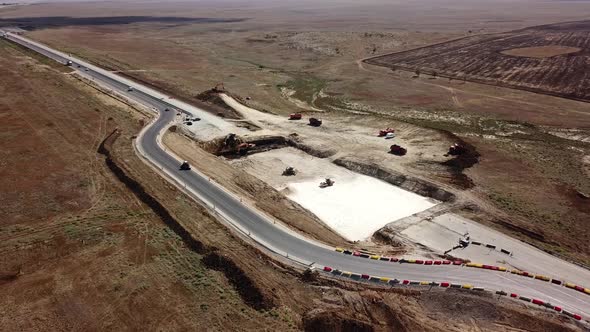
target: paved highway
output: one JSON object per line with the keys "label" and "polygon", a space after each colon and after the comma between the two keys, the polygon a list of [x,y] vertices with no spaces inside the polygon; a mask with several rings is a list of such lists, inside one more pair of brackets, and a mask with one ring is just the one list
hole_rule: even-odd
{"label": "paved highway", "polygon": [[[190,113],[216,125],[223,126],[223,121],[195,107],[175,100],[159,92],[131,81],[125,78],[20,36],[8,33],[6,38],[62,63],[73,61],[73,68],[85,76],[104,86],[158,111],[158,118],[146,127],[138,137],[136,142],[138,150],[154,166],[159,169],[188,192],[214,209],[222,218],[224,222],[232,225],[242,233],[248,235],[273,255],[287,256],[290,260],[315,267],[329,266],[341,270],[389,278],[470,284],[490,290],[500,290],[546,301],[582,315],[586,318],[590,316],[590,295],[549,283],[508,273],[456,266],[431,266],[386,262],[351,256],[336,252],[334,249],[305,238],[281,225],[276,224],[262,213],[240,202],[238,198],[196,171],[179,171],[180,161],[164,149],[160,141],[160,135],[176,118],[176,110]],[[133,91],[128,91],[129,86],[133,86]],[[544,271],[531,271],[541,273]]]}

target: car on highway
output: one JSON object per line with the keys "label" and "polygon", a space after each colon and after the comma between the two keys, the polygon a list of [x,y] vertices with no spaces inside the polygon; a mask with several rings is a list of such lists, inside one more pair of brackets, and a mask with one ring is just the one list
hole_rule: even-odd
{"label": "car on highway", "polygon": [[130,86],[127,88],[127,91],[131,92],[134,91],[134,88]]}

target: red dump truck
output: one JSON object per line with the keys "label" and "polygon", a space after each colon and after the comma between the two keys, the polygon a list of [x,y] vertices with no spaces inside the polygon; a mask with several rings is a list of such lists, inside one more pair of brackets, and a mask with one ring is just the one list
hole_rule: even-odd
{"label": "red dump truck", "polygon": [[289,116],[289,120],[298,120],[302,119],[302,114],[300,113],[291,113]]}

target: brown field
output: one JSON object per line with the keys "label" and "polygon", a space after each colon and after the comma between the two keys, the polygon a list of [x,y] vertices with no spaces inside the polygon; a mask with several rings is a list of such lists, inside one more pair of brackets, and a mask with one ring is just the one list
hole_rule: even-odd
{"label": "brown field", "polygon": [[528,47],[518,48],[502,51],[502,54],[512,56],[526,57],[539,58],[545,58],[568,54],[572,53],[576,53],[581,51],[581,49],[576,47],[560,46],[539,46],[535,47]]}
{"label": "brown field", "polygon": [[[368,331],[386,331],[394,327],[399,331],[463,331],[467,329],[510,331],[514,328],[530,331],[575,331],[580,330],[556,315],[525,308],[516,302],[460,292],[436,292],[373,290],[350,284],[315,279],[272,262],[232,235],[200,207],[163,180],[135,156],[131,141],[147,117],[137,109],[105,95],[76,79],[63,73],[64,69],[0,40],[0,82],[2,171],[0,195],[3,199],[3,218],[0,230],[1,245],[0,272],[0,331],[171,330],[280,330],[337,331],[349,329]],[[448,320],[449,310],[441,304],[453,303],[452,320]]]}
{"label": "brown field", "polygon": [[376,57],[365,61],[371,64],[422,72],[429,74],[515,88],[581,100],[590,101],[590,36],[587,32],[590,28],[590,21],[581,21],[539,26],[497,34],[487,34],[455,40],[427,47]]}
{"label": "brown field", "polygon": [[[319,281],[301,282],[301,273],[274,263],[235,237],[196,204],[169,185],[136,157],[130,142],[146,116],[65,75],[43,59],[0,42],[0,211],[5,215],[0,226],[3,256],[0,260],[0,306],[7,308],[0,317],[0,330],[204,330],[343,330],[353,327],[360,330],[449,331],[563,331],[565,322],[545,312],[525,310],[522,306],[486,298],[450,293],[399,294],[381,290],[360,290],[355,285]],[[481,155],[479,163],[463,172],[475,186],[467,190],[457,186],[448,167],[418,159],[388,165],[453,191],[462,203],[474,203],[478,208],[458,212],[572,260],[590,263],[589,203],[578,192],[590,193],[590,104],[506,87],[428,77],[412,78],[413,72],[395,71],[358,61],[375,55],[411,50],[479,33],[500,32],[553,21],[579,20],[588,16],[590,2],[511,1],[511,10],[492,2],[452,1],[448,8],[425,1],[393,5],[375,0],[358,5],[331,6],[311,1],[273,6],[271,0],[237,8],[223,2],[126,4],[98,3],[49,3],[0,9],[0,18],[36,29],[27,36],[197,102],[195,96],[221,82],[236,96],[251,96],[250,106],[276,114],[325,112],[325,119],[338,118],[368,130],[391,125],[410,133],[417,146],[448,144],[440,138],[451,132],[473,145]],[[314,216],[285,213],[273,200],[293,209],[289,202],[260,182],[187,143],[184,137],[167,136],[168,144],[179,143],[178,153],[202,162],[212,176],[224,178],[224,184],[248,197],[264,198],[257,205],[305,232],[338,244],[339,237],[313,224]],[[117,165],[143,186],[202,246],[196,250],[112,173],[96,150],[100,142],[117,127],[123,132],[110,148]],[[498,52],[525,47],[515,42],[498,48],[492,56],[527,63],[580,56],[576,53],[541,59],[505,56]],[[534,28],[503,34],[511,40],[520,32],[523,43],[539,32]],[[220,271],[221,256],[236,264],[238,270]],[[83,18],[58,25],[57,15]],[[542,235],[533,238],[509,225],[515,225]],[[483,35],[449,43],[462,43],[495,35]],[[156,11],[159,17],[185,18],[155,20],[148,18]],[[361,141],[347,152],[363,150]],[[562,30],[547,33],[562,39]],[[120,15],[143,17],[113,20]],[[382,163],[384,157],[364,155]],[[194,21],[201,16],[218,21]],[[232,274],[248,278],[232,280]]]}

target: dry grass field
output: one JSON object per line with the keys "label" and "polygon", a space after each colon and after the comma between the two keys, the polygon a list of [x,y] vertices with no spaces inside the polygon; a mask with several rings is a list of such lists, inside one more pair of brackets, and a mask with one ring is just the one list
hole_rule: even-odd
{"label": "dry grass field", "polygon": [[[64,68],[0,40],[0,82],[2,173],[0,195],[5,217],[0,228],[1,248],[0,271],[0,330],[12,331],[165,330],[281,330],[336,331],[353,328],[364,331],[386,331],[394,327],[399,331],[462,331],[476,327],[483,330],[508,331],[513,327],[530,331],[578,330],[560,317],[526,309],[514,302],[454,292],[399,292],[358,288],[353,284],[322,281],[270,262],[231,234],[200,207],[164,181],[135,156],[130,142],[147,118],[140,110],[103,94],[64,72]],[[448,312],[433,303],[454,303],[453,320],[447,321]],[[175,223],[180,224],[189,233],[179,233]],[[109,155],[110,165],[105,162],[105,153]]]}
{"label": "dry grass field", "polygon": [[[268,0],[237,7],[230,2],[116,4],[108,3],[51,3],[0,8],[0,21],[30,28],[29,37],[160,88],[188,101],[221,81],[234,96],[249,97],[248,106],[283,116],[294,111],[345,119],[353,125],[399,124],[403,128],[418,126],[414,140],[427,143],[452,133],[474,146],[481,155],[479,163],[463,171],[474,186],[467,190],[456,185],[451,168],[441,164],[414,162],[403,165],[409,174],[432,181],[459,194],[461,202],[474,202],[478,207],[456,211],[552,252],[590,265],[589,203],[580,193],[590,193],[590,104],[522,90],[426,75],[374,65],[361,61],[382,54],[410,54],[449,45],[468,47],[472,60],[484,64],[482,56],[491,54],[501,69],[511,63],[526,66],[509,77],[494,73],[515,86],[543,78],[534,89],[558,89],[581,96],[587,92],[565,80],[556,79],[565,64],[588,55],[581,50],[540,48],[542,34],[553,36],[556,45],[588,49],[582,32],[563,33],[564,24],[545,32],[526,26],[588,18],[590,3],[520,1],[498,4],[451,1],[439,6],[427,1],[394,4],[371,0],[362,5],[346,0],[277,5]],[[5,215],[0,228],[3,256],[0,260],[1,307],[0,330],[99,330],[110,329],[227,330],[237,326],[244,330],[280,329],[335,330],[354,328],[361,330],[438,331],[497,330],[562,331],[558,318],[490,299],[452,294],[400,294],[318,281],[301,282],[299,273],[270,262],[233,236],[202,209],[166,183],[136,157],[130,142],[146,119],[145,115],[84,85],[44,59],[2,42],[0,46],[0,182],[0,210]],[[103,156],[96,153],[99,143],[116,128],[123,131],[110,148],[115,161],[153,196],[204,246],[196,252],[107,168]],[[219,257],[227,257],[248,278],[232,281],[219,267]],[[541,76],[536,69],[535,62],[554,69]],[[442,304],[453,303],[453,322]],[[587,73],[577,71],[568,76],[582,80]],[[228,187],[234,178],[245,179],[228,170]],[[478,74],[484,78],[496,68],[491,66]],[[453,60],[444,56],[439,59],[451,68]],[[245,290],[236,285],[245,283],[255,285]],[[60,16],[75,17],[64,21],[54,19]],[[225,165],[212,171],[223,173]]]}

